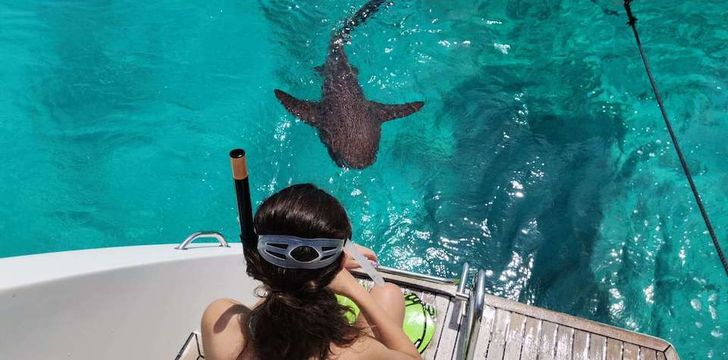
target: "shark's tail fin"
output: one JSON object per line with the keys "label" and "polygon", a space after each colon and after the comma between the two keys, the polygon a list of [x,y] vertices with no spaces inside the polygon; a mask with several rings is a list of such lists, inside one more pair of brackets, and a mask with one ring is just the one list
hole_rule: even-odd
{"label": "shark's tail fin", "polygon": [[370,0],[360,8],[353,16],[346,20],[343,27],[338,34],[338,38],[346,41],[349,37],[352,30],[358,26],[362,24],[371,16],[378,11],[382,4],[390,0]]}

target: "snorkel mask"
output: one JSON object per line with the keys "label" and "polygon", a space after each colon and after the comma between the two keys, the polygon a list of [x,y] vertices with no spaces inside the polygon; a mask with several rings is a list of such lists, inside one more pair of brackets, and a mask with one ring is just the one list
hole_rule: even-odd
{"label": "snorkel mask", "polygon": [[[318,238],[310,239],[284,235],[259,235],[258,238],[257,248],[258,252],[263,259],[272,264],[287,269],[321,269],[335,262],[341,254],[348,239],[338,239]],[[294,250],[301,247],[308,247],[316,251],[317,257],[307,261],[298,260],[292,254]]]}
{"label": "snorkel mask", "polygon": [[[319,269],[327,266],[336,261],[341,254],[348,239],[328,239],[324,238],[306,239],[293,236],[277,235],[257,235],[254,229],[251,198],[246,155],[244,149],[235,149],[230,152],[230,156],[239,214],[242,246],[245,252],[257,250],[262,258],[273,265],[288,269]],[[294,249],[304,246],[314,249],[317,253],[317,257],[307,261],[299,260],[292,256]]]}

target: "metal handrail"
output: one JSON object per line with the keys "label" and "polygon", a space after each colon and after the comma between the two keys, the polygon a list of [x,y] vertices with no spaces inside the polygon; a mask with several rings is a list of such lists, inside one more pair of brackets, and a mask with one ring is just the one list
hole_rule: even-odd
{"label": "metal handrail", "polygon": [[465,292],[465,288],[467,283],[469,272],[469,265],[466,261],[463,265],[462,272],[461,271],[460,281],[458,285],[456,295],[462,298],[467,298],[468,296]]}
{"label": "metal handrail", "polygon": [[230,247],[228,243],[222,234],[218,232],[212,231],[203,231],[199,232],[195,232],[190,235],[177,246],[176,245],[175,249],[180,250],[187,250],[188,245],[192,243],[195,240],[202,238],[215,238],[219,243],[221,247]]}
{"label": "metal handrail", "polygon": [[455,359],[461,360],[464,359],[473,359],[474,355],[475,347],[481,324],[485,305],[485,271],[479,269],[474,288],[471,291],[468,298],[460,303],[466,305],[467,309],[461,324],[458,339]]}
{"label": "metal handrail", "polygon": [[483,317],[485,306],[485,285],[486,273],[483,269],[479,270],[474,289],[474,296],[470,302],[472,305],[473,311],[471,327],[468,343],[467,358],[469,360],[474,358],[475,354],[476,345]]}

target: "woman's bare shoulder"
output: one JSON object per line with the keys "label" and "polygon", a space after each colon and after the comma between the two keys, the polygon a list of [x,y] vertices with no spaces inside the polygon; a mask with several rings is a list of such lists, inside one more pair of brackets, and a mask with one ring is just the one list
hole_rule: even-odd
{"label": "woman's bare shoulder", "polygon": [[232,311],[247,314],[250,310],[248,307],[237,301],[233,299],[225,298],[221,298],[223,299],[218,299],[209,304],[204,313],[203,317],[207,315],[221,315],[225,312]]}
{"label": "woman's bare shoulder", "polygon": [[231,299],[219,299],[214,301],[208,306],[203,314],[201,322],[201,329],[203,344],[207,358],[212,359],[236,359],[245,347],[244,324],[245,318],[250,311],[250,309],[241,303]]}

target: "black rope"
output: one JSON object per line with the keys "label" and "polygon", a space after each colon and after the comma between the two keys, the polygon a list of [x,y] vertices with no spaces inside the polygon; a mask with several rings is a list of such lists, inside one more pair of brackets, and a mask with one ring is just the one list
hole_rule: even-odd
{"label": "black rope", "polygon": [[675,149],[694,196],[711,238],[714,246],[726,273],[728,276],[728,262],[721,248],[716,235],[691,174],[684,156],[670,122],[661,97],[658,91],[655,80],[653,76],[636,27],[637,18],[632,14],[631,4],[632,0],[624,0],[624,5],[628,19],[628,25],[632,28],[638,48],[653,90],[665,123]]}

